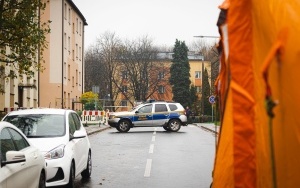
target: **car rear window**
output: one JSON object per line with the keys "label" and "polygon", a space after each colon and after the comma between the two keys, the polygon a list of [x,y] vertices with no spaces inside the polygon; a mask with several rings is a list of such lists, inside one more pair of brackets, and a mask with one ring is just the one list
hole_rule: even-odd
{"label": "car rear window", "polygon": [[174,104],[169,104],[169,107],[171,111],[174,111],[178,109],[178,107]]}
{"label": "car rear window", "polygon": [[155,104],[155,112],[167,112],[168,111],[166,105],[167,104]]}

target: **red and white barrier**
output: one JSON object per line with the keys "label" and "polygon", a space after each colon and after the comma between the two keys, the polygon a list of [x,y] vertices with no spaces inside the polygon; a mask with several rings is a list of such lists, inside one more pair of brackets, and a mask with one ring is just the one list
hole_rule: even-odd
{"label": "red and white barrier", "polygon": [[13,111],[27,109],[26,107],[5,107],[4,110],[5,113],[8,113]]}
{"label": "red and white barrier", "polygon": [[9,113],[9,112],[17,110],[17,108],[11,107],[5,107],[4,110],[5,113]]}
{"label": "red and white barrier", "polygon": [[104,111],[88,111],[84,110],[82,114],[82,122],[86,124],[97,124],[102,125],[100,124],[105,124],[107,125],[108,116],[107,116],[108,114]]}

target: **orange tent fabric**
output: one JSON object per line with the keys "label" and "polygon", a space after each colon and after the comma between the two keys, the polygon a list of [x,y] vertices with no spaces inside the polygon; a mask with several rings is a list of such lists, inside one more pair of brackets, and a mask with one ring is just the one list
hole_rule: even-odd
{"label": "orange tent fabric", "polygon": [[300,111],[300,90],[297,86],[300,78],[300,46],[300,13],[300,2],[292,0],[267,0],[263,1],[255,0],[227,0],[219,7],[227,10],[226,23],[220,27],[222,41],[221,70],[218,81],[219,91],[219,96],[221,103],[222,120],[218,146],[216,154],[213,178],[213,187],[259,187],[263,188],[274,187],[286,188],[300,187],[300,181],[298,177],[300,173],[300,118],[296,116]]}

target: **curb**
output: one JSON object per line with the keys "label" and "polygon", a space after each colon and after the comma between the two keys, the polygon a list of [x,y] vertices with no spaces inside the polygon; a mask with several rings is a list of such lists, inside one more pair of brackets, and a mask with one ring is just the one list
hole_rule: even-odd
{"label": "curb", "polygon": [[206,131],[212,132],[213,133],[217,135],[220,134],[218,132],[212,129],[208,128],[207,127],[202,125],[198,125],[197,123],[194,123],[192,124],[203,129]]}
{"label": "curb", "polygon": [[95,133],[101,132],[105,130],[112,128],[110,127],[107,127],[103,128],[91,131],[87,131],[87,134],[90,135],[94,134]]}
{"label": "curb", "polygon": [[204,126],[201,126],[201,128],[205,130],[213,133],[217,135],[218,135],[218,132],[215,131]]}

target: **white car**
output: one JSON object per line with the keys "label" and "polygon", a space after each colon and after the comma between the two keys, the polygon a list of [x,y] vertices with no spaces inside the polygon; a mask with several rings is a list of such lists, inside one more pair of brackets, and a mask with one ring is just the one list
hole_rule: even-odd
{"label": "white car", "polygon": [[25,134],[32,144],[41,150],[44,155],[47,164],[46,168],[47,172],[46,182],[46,186],[56,186],[67,185],[67,187],[74,187],[74,180],[76,176],[80,174],[84,178],[90,178],[92,168],[91,147],[87,133],[79,117],[75,111],[64,109],[28,109],[26,110],[13,111],[6,115],[3,120],[11,123],[18,127]]}
{"label": "white car", "polygon": [[9,123],[5,122],[0,122],[0,144],[1,142],[0,151],[1,151],[0,158],[1,163],[0,172],[0,188],[44,188],[46,185],[45,181],[46,171],[45,161],[43,156],[39,149],[31,145],[24,134],[17,128],[13,125]]}

